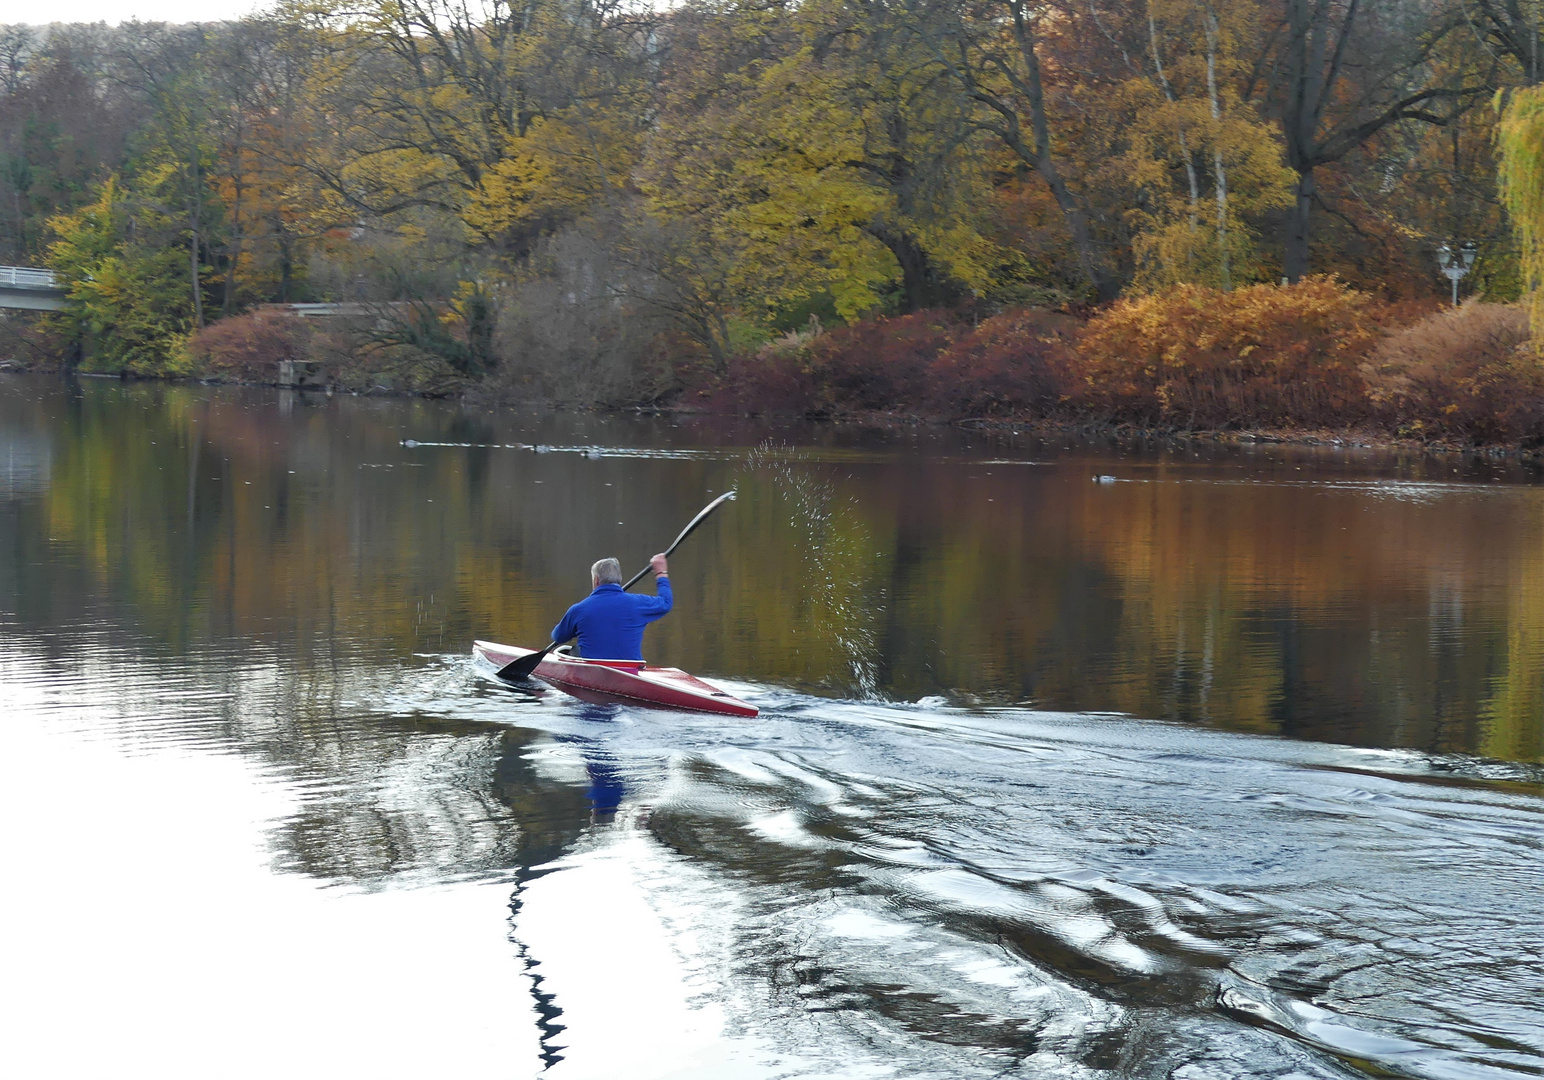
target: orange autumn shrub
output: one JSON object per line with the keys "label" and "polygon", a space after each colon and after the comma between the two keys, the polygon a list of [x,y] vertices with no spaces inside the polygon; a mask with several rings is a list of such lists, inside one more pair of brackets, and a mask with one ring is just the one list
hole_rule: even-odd
{"label": "orange autumn shrub", "polygon": [[1338,426],[1364,418],[1369,407],[1360,364],[1378,340],[1381,311],[1368,297],[1322,275],[1291,286],[1258,285],[1227,292],[1187,284],[1116,303],[1090,321],[1077,342],[1075,401],[1094,414],[1119,422],[1174,429]]}
{"label": "orange autumn shrub", "polygon": [[1371,400],[1380,420],[1396,434],[1474,444],[1497,443],[1537,444],[1544,441],[1544,366],[1528,347],[1530,321],[1524,307],[1471,301],[1456,309],[1446,309],[1387,336],[1362,366]]}
{"label": "orange autumn shrub", "polygon": [[1045,417],[1057,411],[1069,386],[1072,367],[1070,345],[1080,324],[1072,317],[1041,309],[1013,310],[987,319],[942,350],[928,371],[927,408],[952,418],[973,418],[1019,416]]}

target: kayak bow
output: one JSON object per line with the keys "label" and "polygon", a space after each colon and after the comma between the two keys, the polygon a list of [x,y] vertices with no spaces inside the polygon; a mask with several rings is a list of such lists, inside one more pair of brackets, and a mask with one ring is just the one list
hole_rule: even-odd
{"label": "kayak bow", "polygon": [[[544,656],[533,672],[536,676],[581,699],[617,699],[658,707],[749,717],[758,716],[759,709],[679,669],[651,667],[642,661],[582,659],[554,652]],[[536,650],[478,640],[474,642],[474,653],[499,669],[522,657],[532,655]]]}

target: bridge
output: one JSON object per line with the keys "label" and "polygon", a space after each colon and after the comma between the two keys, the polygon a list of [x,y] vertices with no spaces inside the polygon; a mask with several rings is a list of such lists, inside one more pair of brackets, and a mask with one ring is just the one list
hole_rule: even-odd
{"label": "bridge", "polygon": [[[67,292],[59,285],[54,271],[43,268],[0,266],[0,308],[42,311],[63,310]],[[271,309],[282,310],[303,318],[370,317],[380,320],[389,311],[406,306],[397,302],[374,303],[356,302],[327,303],[288,303],[263,305]]]}
{"label": "bridge", "polygon": [[54,311],[64,309],[66,294],[58,285],[53,271],[41,268],[0,266],[0,308],[40,311]]}

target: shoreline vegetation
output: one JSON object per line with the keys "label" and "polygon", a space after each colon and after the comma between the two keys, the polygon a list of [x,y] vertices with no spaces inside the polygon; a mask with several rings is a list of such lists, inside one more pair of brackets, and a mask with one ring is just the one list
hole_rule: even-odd
{"label": "shoreline vegetation", "polygon": [[321,321],[266,308],[215,323],[189,338],[175,362],[160,371],[99,372],[52,362],[0,363],[0,370],[41,370],[276,386],[279,361],[295,365],[309,390],[453,397],[490,408],[521,404],[693,414],[774,417],[873,424],[964,424],[1057,432],[1132,434],[1176,438],[1537,452],[1544,447],[1544,369],[1531,349],[1528,315],[1520,305],[1468,301],[1458,308],[1376,299],[1328,277],[1310,277],[1297,285],[1218,290],[1186,285],[1078,313],[1026,307],[991,313],[964,307],[861,321],[827,330],[814,318],[802,329],[729,358],[721,375],[687,349],[672,360],[660,355],[643,374],[646,395],[590,401],[544,397],[532,380],[490,374],[479,380],[458,377],[435,359],[402,346],[380,347],[377,315]]}
{"label": "shoreline vegetation", "polygon": [[369,0],[359,5],[287,4],[229,23],[0,25],[0,264],[51,268],[65,297],[58,313],[0,312],[0,366],[458,397],[478,405],[524,404],[863,420],[1010,423],[1110,431],[1268,433],[1533,450],[1544,443],[1544,29],[1520,26],[1500,0],[1408,8],[1399,1],[1117,0],[1103,8],[1012,0],[594,2]]}

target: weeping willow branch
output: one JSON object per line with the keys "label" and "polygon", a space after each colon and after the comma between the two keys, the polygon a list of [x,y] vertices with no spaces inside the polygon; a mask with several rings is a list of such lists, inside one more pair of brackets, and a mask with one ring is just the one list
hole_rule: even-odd
{"label": "weeping willow branch", "polygon": [[1534,351],[1544,359],[1544,86],[1534,86],[1497,97],[1497,104],[1501,114],[1496,136],[1500,151],[1499,177],[1501,193],[1520,243],[1522,263]]}

